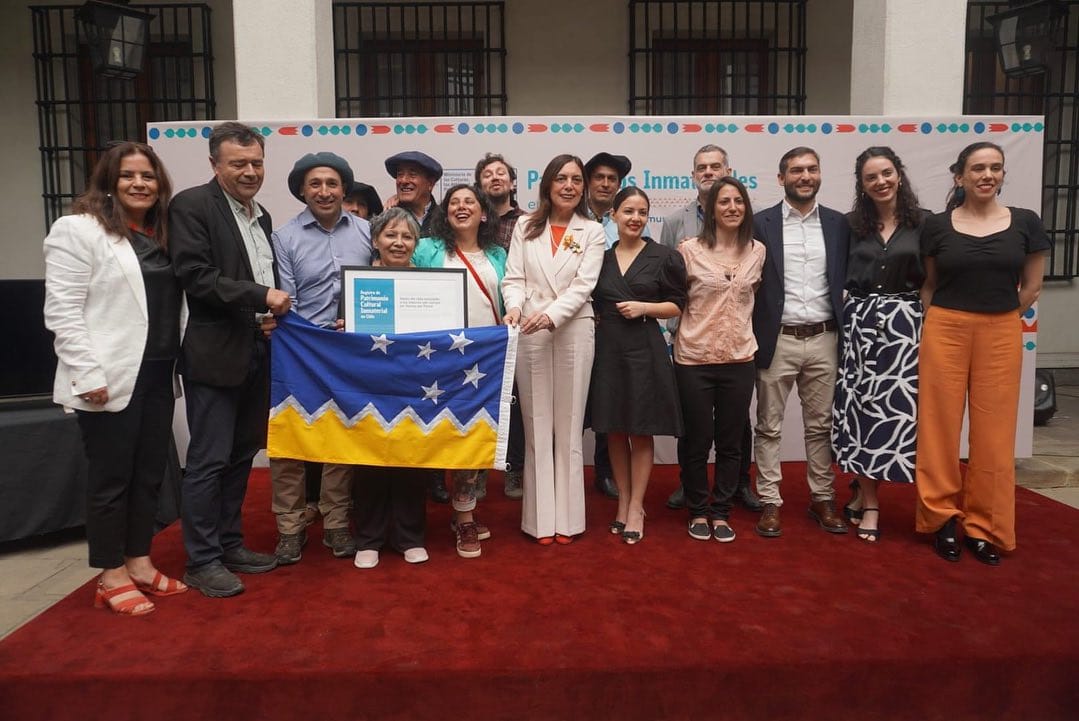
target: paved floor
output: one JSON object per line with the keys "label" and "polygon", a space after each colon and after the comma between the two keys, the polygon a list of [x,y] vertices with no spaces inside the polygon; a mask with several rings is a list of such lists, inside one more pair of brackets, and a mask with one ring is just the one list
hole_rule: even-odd
{"label": "paved floor", "polygon": [[[36,539],[0,544],[0,639],[15,630],[95,576],[97,571],[87,567],[88,552],[82,529],[74,529]],[[1017,479],[1020,484],[1058,501],[1079,509],[1079,385],[1057,388],[1058,411],[1049,424],[1034,430],[1033,458],[1017,462]]]}

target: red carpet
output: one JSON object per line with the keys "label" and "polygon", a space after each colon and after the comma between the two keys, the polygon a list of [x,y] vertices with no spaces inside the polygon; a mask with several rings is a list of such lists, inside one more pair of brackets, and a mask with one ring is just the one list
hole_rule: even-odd
{"label": "red carpet", "polygon": [[[159,600],[157,612],[141,619],[119,618],[93,607],[90,583],[0,643],[0,719],[374,719],[565,720],[752,719],[1075,720],[1079,712],[1079,512],[1020,488],[1018,498],[1019,550],[991,569],[966,556],[955,565],[936,558],[925,539],[912,533],[913,488],[884,487],[883,538],[878,547],[822,532],[806,516],[807,495],[799,463],[786,466],[783,538],[765,540],[752,533],[753,516],[738,509],[731,521],[740,537],[731,545],[693,541],[685,533],[685,515],[662,506],[677,469],[656,468],[645,541],[629,548],[605,531],[615,504],[588,492],[590,531],[571,546],[538,547],[519,533],[519,504],[504,498],[495,473],[480,515],[494,531],[479,560],[459,559],[453,550],[446,506],[429,507],[428,564],[414,567],[388,552],[375,570],[359,571],[321,547],[317,532],[299,565],[245,579],[248,591],[234,599],[210,600],[195,592]],[[257,549],[272,549],[275,537],[266,476],[255,473],[246,510],[248,540]],[[163,571],[182,575],[184,559],[177,527],[158,536],[154,555]]]}

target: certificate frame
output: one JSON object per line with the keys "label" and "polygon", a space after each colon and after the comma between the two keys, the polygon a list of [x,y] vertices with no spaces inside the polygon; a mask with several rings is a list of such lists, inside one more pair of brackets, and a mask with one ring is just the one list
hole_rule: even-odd
{"label": "certificate frame", "polygon": [[465,269],[368,266],[342,266],[341,271],[341,301],[346,332],[375,335],[438,331],[468,327],[467,273]]}

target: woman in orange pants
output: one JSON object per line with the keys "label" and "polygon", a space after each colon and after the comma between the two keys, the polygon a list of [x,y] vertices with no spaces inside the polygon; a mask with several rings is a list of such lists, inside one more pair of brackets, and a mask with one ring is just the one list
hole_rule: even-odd
{"label": "woman in orange pants", "polygon": [[[923,227],[922,248],[927,272],[922,297],[926,311],[920,355],[916,479],[918,494],[916,530],[935,534],[934,550],[948,561],[959,561],[961,553],[957,528],[961,524],[967,547],[978,560],[993,566],[1000,563],[999,549],[1015,549],[1014,510],[1014,441],[1020,388],[1021,348],[1021,316],[1037,300],[1042,284],[1045,252],[1050,244],[1038,216],[1030,210],[1005,206],[998,201],[1005,173],[1003,150],[990,142],[979,142],[966,146],[950,169],[956,182],[944,213],[929,218]],[[959,445],[965,404],[969,403],[969,461],[965,479],[960,472]]]}

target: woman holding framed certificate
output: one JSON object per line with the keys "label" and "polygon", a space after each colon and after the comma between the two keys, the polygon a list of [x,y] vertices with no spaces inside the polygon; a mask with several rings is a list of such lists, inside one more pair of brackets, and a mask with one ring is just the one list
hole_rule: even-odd
{"label": "woman holding framed certificate", "polygon": [[[357,552],[354,561],[356,568],[372,569],[379,563],[379,553],[391,533],[394,547],[402,553],[405,561],[413,564],[426,562],[430,557],[424,547],[426,520],[426,490],[430,472],[424,469],[363,466],[357,466],[353,494]],[[394,207],[377,216],[371,223],[372,246],[376,257],[371,265],[395,268],[408,268],[421,230],[413,215],[402,207]]]}
{"label": "woman holding framed certificate", "polygon": [[588,220],[584,192],[584,170],[582,160],[572,155],[558,155],[548,163],[540,181],[537,210],[519,219],[512,236],[502,289],[506,308],[505,323],[520,328],[516,373],[524,426],[526,453],[523,478],[522,530],[543,544],[568,543],[585,530],[582,433],[594,352],[595,325],[590,297],[599,276],[605,249],[605,234],[601,224]]}
{"label": "woman holding framed certificate", "polygon": [[[420,239],[412,260],[418,268],[464,268],[467,272],[466,287],[467,291],[468,327],[499,325],[503,314],[500,287],[505,272],[506,252],[497,242],[498,218],[485,194],[471,185],[458,184],[448,190],[432,222],[432,236]],[[451,524],[456,537],[456,549],[459,556],[469,558],[479,557],[483,551],[479,542],[490,537],[489,529],[477,521],[474,514],[477,502],[477,484],[485,470],[454,470],[451,498],[454,516]]]}

